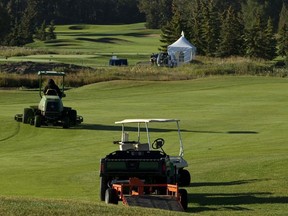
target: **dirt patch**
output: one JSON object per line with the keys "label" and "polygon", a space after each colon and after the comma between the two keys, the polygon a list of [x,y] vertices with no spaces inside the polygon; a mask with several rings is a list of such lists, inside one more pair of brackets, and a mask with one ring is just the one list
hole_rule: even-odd
{"label": "dirt patch", "polygon": [[86,69],[91,69],[93,68],[78,66],[78,65],[59,63],[44,63],[26,62],[18,62],[14,63],[10,63],[2,64],[0,66],[0,72],[12,73],[21,74],[34,74],[38,72],[39,71],[52,71],[54,70],[66,72],[77,72]]}

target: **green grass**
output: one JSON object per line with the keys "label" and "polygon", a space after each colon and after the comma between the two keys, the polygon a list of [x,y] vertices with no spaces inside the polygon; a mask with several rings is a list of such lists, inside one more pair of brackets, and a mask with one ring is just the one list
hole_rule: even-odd
{"label": "green grass", "polygon": [[[29,49],[25,51],[24,49],[16,50],[8,50],[2,53],[2,58],[0,53],[0,62],[26,61],[45,62],[54,62],[71,63],[80,65],[93,67],[98,66],[108,66],[109,59],[115,54],[118,58],[128,58],[128,65],[134,65],[139,62],[145,62],[149,61],[151,53],[157,52],[161,44],[160,41],[160,30],[145,29],[144,23],[136,23],[138,24],[120,25],[60,25],[56,26],[57,39],[52,41],[43,42],[39,40],[25,46],[28,48],[32,48],[38,50],[38,54]],[[22,55],[26,53],[25,57]],[[5,56],[9,57],[7,60]]]}
{"label": "green grass", "polygon": [[[67,91],[67,97],[63,99],[66,106],[72,106],[85,118],[82,126],[66,130],[48,127],[36,128],[13,121],[13,115],[22,112],[23,108],[38,103],[39,99],[37,91],[0,90],[1,119],[0,130],[0,186],[1,190],[0,205],[0,215],[8,211],[10,215],[25,215],[25,211],[35,215],[75,215],[75,212],[84,215],[100,214],[109,215],[131,215],[137,213],[141,215],[168,215],[167,211],[150,210],[118,206],[108,207],[99,201],[99,159],[117,148],[111,141],[120,139],[119,127],[114,125],[115,121],[127,118],[179,118],[185,147],[185,158],[189,163],[189,170],[192,175],[191,187],[187,187],[189,195],[189,212],[200,215],[285,215],[288,210],[287,205],[288,195],[287,183],[288,177],[287,170],[288,164],[287,147],[287,94],[288,90],[287,79],[262,77],[236,77],[224,76],[185,81],[158,82],[148,81],[113,81],[89,85]],[[167,140],[164,149],[171,154],[178,154],[178,146],[173,145],[174,138],[172,132],[159,135]]]}

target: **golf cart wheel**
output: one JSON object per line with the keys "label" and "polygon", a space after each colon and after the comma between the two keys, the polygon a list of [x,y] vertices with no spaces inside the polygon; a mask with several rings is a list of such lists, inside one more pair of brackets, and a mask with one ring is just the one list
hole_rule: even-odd
{"label": "golf cart wheel", "polygon": [[188,207],[188,197],[187,190],[185,189],[179,189],[180,198],[180,202],[184,210],[186,211]]}
{"label": "golf cart wheel", "polygon": [[33,121],[34,114],[33,110],[30,108],[24,108],[23,119],[23,123],[26,124],[30,123],[31,121],[32,119]]}
{"label": "golf cart wheel", "polygon": [[100,177],[100,199],[101,201],[105,201],[105,194],[108,187],[108,182],[106,177]]}
{"label": "golf cart wheel", "polygon": [[41,122],[42,120],[40,115],[36,115],[34,121],[34,126],[37,127],[41,127]]}
{"label": "golf cart wheel", "polygon": [[108,204],[118,204],[118,197],[117,192],[116,190],[112,188],[108,188],[105,193],[105,203]]}
{"label": "golf cart wheel", "polygon": [[179,186],[189,186],[191,181],[191,177],[189,171],[184,169],[180,169],[182,170],[179,170],[179,178],[178,182]]}

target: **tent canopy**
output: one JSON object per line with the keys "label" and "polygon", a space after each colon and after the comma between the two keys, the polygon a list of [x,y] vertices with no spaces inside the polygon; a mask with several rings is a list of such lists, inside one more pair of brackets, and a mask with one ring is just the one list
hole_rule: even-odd
{"label": "tent canopy", "polygon": [[183,31],[181,35],[181,36],[177,41],[172,44],[168,46],[167,50],[169,55],[177,62],[177,65],[190,62],[194,57],[195,59],[196,51],[196,47],[189,42],[185,37]]}

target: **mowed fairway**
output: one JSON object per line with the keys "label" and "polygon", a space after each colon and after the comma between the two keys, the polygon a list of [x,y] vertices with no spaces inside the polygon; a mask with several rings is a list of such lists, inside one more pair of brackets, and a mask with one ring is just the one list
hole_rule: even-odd
{"label": "mowed fairway", "polygon": [[[39,128],[15,122],[13,118],[16,113],[21,113],[25,107],[38,103],[39,99],[38,91],[0,90],[0,121],[0,198],[35,199],[62,200],[72,200],[71,205],[75,202],[87,201],[96,205],[99,213],[107,211],[107,206],[99,204],[99,159],[119,147],[112,144],[113,140],[120,140],[120,127],[113,122],[127,118],[179,118],[185,150],[184,156],[189,163],[189,170],[192,175],[192,185],[187,188],[189,195],[189,213],[201,215],[286,215],[288,211],[288,146],[287,142],[288,134],[288,111],[288,86],[287,79],[262,77],[208,77],[207,78],[188,81],[152,82],[115,81],[95,84],[67,91],[67,97],[63,99],[65,105],[74,107],[84,118],[84,125],[69,129],[46,127]],[[134,213],[141,215],[169,215],[164,211],[148,211],[132,208]],[[178,145],[167,141],[164,148],[168,153],[178,154]],[[129,208],[121,208],[121,204],[117,207],[110,208],[118,215],[129,215]],[[173,142],[172,131],[160,135]]]}
{"label": "mowed fairway", "polygon": [[36,41],[25,46],[28,48],[34,48],[47,52],[43,54],[20,55],[7,58],[0,55],[0,62],[6,63],[9,62],[27,61],[40,62],[58,62],[92,67],[103,66],[108,66],[109,60],[112,56],[116,56],[119,58],[128,58],[128,65],[134,65],[140,62],[149,63],[151,53],[158,53],[161,45],[160,38],[160,30],[146,29],[144,23],[135,23],[137,24],[121,25],[57,25],[55,31],[58,39],[47,42]]}

